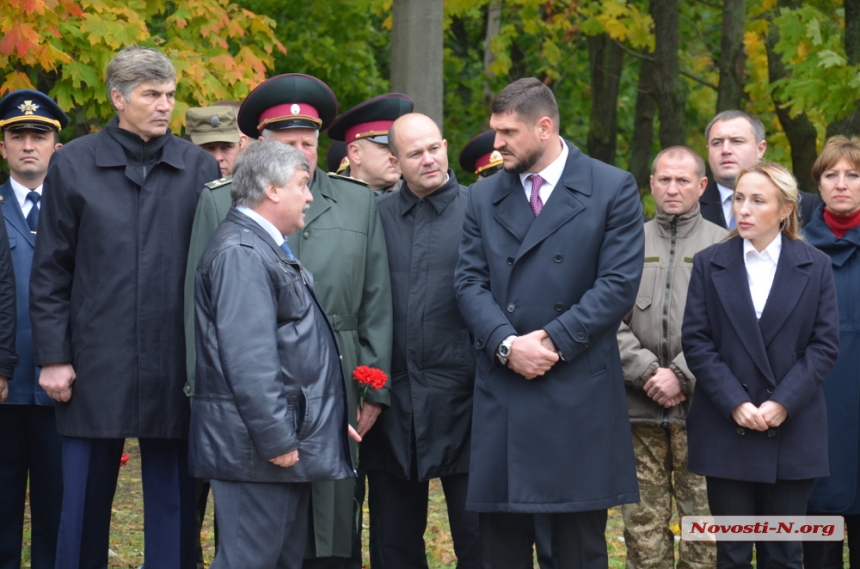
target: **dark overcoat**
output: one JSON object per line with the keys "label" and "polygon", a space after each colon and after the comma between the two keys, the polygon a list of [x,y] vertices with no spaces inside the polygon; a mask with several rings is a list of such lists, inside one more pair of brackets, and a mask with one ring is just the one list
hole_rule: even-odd
{"label": "dark overcoat", "polygon": [[[682,331],[682,343],[688,366],[697,378],[696,393],[687,417],[689,471],[702,475],[762,483],[827,476],[827,420],[822,384],[839,352],[837,296],[828,257],[802,241],[784,238],[772,287],[760,319],[756,320],[743,253],[743,240],[737,237],[706,248],[695,256]],[[769,399],[784,405],[789,415],[780,427],[761,432],[739,427],[731,416],[733,408],[746,401],[758,406]]]}
{"label": "dark overcoat", "polygon": [[385,194],[379,200],[379,212],[385,234],[392,283],[394,330],[391,376],[391,406],[381,414],[361,445],[362,459],[368,470],[382,470],[406,480],[410,480],[413,455],[416,459],[418,480],[423,480],[468,472],[475,362],[475,356],[469,332],[457,306],[453,283],[468,193],[450,170],[448,183],[421,200],[405,186],[396,192]]}
{"label": "dark overcoat", "polygon": [[5,224],[2,220],[2,210],[0,210],[0,260],[0,374],[8,379],[12,377],[18,358],[15,352],[16,348],[16,302],[15,277],[8,237]]}
{"label": "dark overcoat", "polygon": [[[569,144],[569,155],[562,176],[538,217],[534,217],[518,175],[501,172],[471,186],[455,280],[460,310],[475,339],[478,356],[473,410],[472,451],[467,508],[474,511],[552,513],[596,510],[639,500],[629,422],[616,332],[623,317],[634,303],[643,267],[643,217],[637,186],[630,174],[590,158]],[[545,376],[530,381],[497,363],[494,355],[501,341],[511,334],[524,334],[544,328],[567,361],[559,361]]]}
{"label": "dark overcoat", "polygon": [[19,361],[9,385],[9,396],[5,404],[28,405],[54,405],[53,401],[38,384],[37,368],[34,363],[29,307],[29,277],[36,237],[31,231],[22,211],[10,182],[0,185],[0,205],[9,239],[12,262],[15,268],[15,293],[17,309],[17,324],[16,347]]}
{"label": "dark overcoat", "polygon": [[828,448],[830,476],[816,480],[809,502],[809,512],[848,515],[860,514],[860,469],[857,464],[860,459],[860,303],[857,298],[860,291],[860,227],[852,229],[841,238],[837,238],[823,220],[823,204],[816,211],[803,231],[808,243],[830,256],[834,276],[839,312],[839,329],[840,355],[823,385],[824,395],[827,406]]}
{"label": "dark overcoat", "polygon": [[45,181],[30,287],[30,304],[36,365],[71,362],[77,375],[69,403],[57,403],[57,427],[64,436],[100,438],[138,437],[188,438],[189,402],[182,390],[185,380],[185,350],[183,320],[183,285],[191,228],[199,193],[204,184],[220,176],[216,160],[202,149],[169,133],[159,158],[142,181],[122,147],[107,130],[71,141],[53,154]]}

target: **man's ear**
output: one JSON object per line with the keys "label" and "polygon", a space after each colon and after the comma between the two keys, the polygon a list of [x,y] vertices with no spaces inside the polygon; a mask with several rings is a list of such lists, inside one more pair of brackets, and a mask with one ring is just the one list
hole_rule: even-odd
{"label": "man's ear", "polygon": [[361,158],[361,149],[360,145],[356,142],[350,142],[347,146],[347,156],[351,164],[358,166],[360,166],[362,161]]}
{"label": "man's ear", "polygon": [[552,120],[548,117],[542,117],[537,121],[536,125],[538,129],[539,137],[543,140],[547,140],[554,134],[554,130]]}
{"label": "man's ear", "polygon": [[126,101],[125,97],[116,89],[111,89],[110,96],[112,102],[114,107],[118,111],[123,110],[125,105]]}

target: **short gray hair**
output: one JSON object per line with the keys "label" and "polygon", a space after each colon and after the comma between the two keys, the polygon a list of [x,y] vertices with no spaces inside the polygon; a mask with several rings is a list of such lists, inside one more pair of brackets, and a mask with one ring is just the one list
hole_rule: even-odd
{"label": "short gray hair", "polygon": [[176,71],[169,59],[156,49],[133,45],[123,49],[112,59],[107,68],[106,75],[108,98],[112,101],[110,94],[114,88],[127,100],[134,89],[143,82],[150,82],[161,84],[176,81]]}
{"label": "short gray hair", "polygon": [[651,175],[655,174],[657,165],[661,158],[667,156],[675,158],[685,156],[692,158],[695,163],[695,171],[697,178],[696,182],[705,176],[706,172],[703,158],[691,148],[686,146],[679,145],[666,148],[659,152],[652,163],[651,171]]}
{"label": "short gray hair", "polygon": [[239,154],[234,162],[231,195],[233,206],[242,205],[253,209],[262,202],[266,194],[266,190],[269,185],[284,186],[288,184],[297,169],[310,172],[310,166],[304,155],[298,150],[289,145],[274,141],[265,141],[259,140],[251,143]]}
{"label": "short gray hair", "polygon": [[705,135],[706,145],[709,145],[710,132],[714,124],[721,121],[726,121],[741,118],[745,119],[750,125],[754,134],[755,142],[759,143],[765,140],[766,136],[765,128],[761,120],[755,116],[740,110],[726,110],[716,115],[706,127]]}

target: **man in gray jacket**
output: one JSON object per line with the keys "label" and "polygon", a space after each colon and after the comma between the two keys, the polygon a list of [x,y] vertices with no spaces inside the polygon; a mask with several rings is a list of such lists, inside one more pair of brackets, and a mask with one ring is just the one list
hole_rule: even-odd
{"label": "man in gray jacket", "polygon": [[[703,159],[690,148],[676,146],[662,150],[654,160],[650,183],[657,210],[656,217],[644,225],[645,249],[644,269],[635,305],[624,318],[618,333],[618,339],[628,403],[641,499],[639,503],[622,505],[628,569],[671,569],[674,565],[674,540],[669,525],[673,495],[680,515],[708,515],[705,479],[686,470],[687,442],[685,420],[696,380],[687,367],[681,347],[681,328],[693,257],[699,251],[721,240],[727,231],[701,217],[698,200],[707,184]],[[681,541],[678,567],[702,569],[715,566],[715,549],[712,543]]]}
{"label": "man in gray jacket", "polygon": [[311,482],[354,477],[353,464],[347,439],[348,427],[347,401],[335,336],[313,291],[312,277],[293,256],[283,237],[304,227],[304,212],[313,199],[309,190],[310,166],[300,151],[278,142],[255,142],[236,160],[231,194],[234,205],[202,254],[195,281],[197,366],[195,399],[191,423],[189,461],[194,475],[211,480],[219,522],[219,548],[212,567],[271,568],[299,569],[302,565],[308,523]]}

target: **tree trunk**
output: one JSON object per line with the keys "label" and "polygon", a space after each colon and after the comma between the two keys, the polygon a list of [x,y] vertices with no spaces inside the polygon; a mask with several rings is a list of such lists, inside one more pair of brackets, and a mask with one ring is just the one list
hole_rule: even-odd
{"label": "tree trunk", "polygon": [[679,0],[651,0],[650,11],[655,24],[655,64],[653,72],[653,85],[659,116],[659,135],[660,143],[663,148],[685,144],[684,112],[684,95],[679,70],[679,20],[680,4]]}
{"label": "tree trunk", "polygon": [[[816,185],[811,176],[812,166],[817,156],[816,143],[816,129],[806,115],[802,113],[792,118],[789,112],[789,108],[776,91],[772,97],[777,116],[784,131],[790,143],[793,173],[798,182],[800,189],[812,192],[817,191]],[[779,32],[775,25],[771,23],[766,42],[769,80],[772,84],[787,75],[785,68],[780,55],[774,52],[774,48],[779,40]],[[782,7],[790,3],[780,1],[777,7]]]}
{"label": "tree trunk", "polygon": [[590,156],[611,165],[615,163],[617,140],[617,103],[624,51],[605,33],[587,38],[589,51],[591,84],[592,88],[592,106],[587,143],[587,151]]}
{"label": "tree trunk", "polygon": [[502,0],[491,0],[488,9],[486,23],[485,43],[484,50],[484,102],[489,106],[492,100],[493,96],[488,78],[492,76],[489,69],[496,58],[492,50],[492,43],[494,39],[500,32],[502,5]]}
{"label": "tree trunk", "polygon": [[631,156],[629,168],[640,188],[647,187],[649,183],[650,171],[651,151],[654,134],[654,123],[656,104],[653,85],[654,69],[654,63],[643,59],[641,62],[636,104],[634,115],[634,125],[630,152]]}
{"label": "tree trunk", "polygon": [[720,76],[716,112],[733,109],[740,109],[743,92],[744,65],[746,56],[743,43],[745,28],[746,0],[724,0],[723,5],[722,33],[721,37]]}
{"label": "tree trunk", "polygon": [[[845,21],[844,44],[847,60],[850,65],[858,65],[860,61],[860,0],[844,0]],[[828,138],[840,134],[846,136],[860,136],[860,99],[854,102],[855,110],[846,117],[828,125],[826,134]]]}
{"label": "tree trunk", "polygon": [[423,113],[429,116],[441,126],[443,117],[443,0],[393,0],[393,20],[391,58],[391,90],[409,95],[415,102],[415,111]]}

